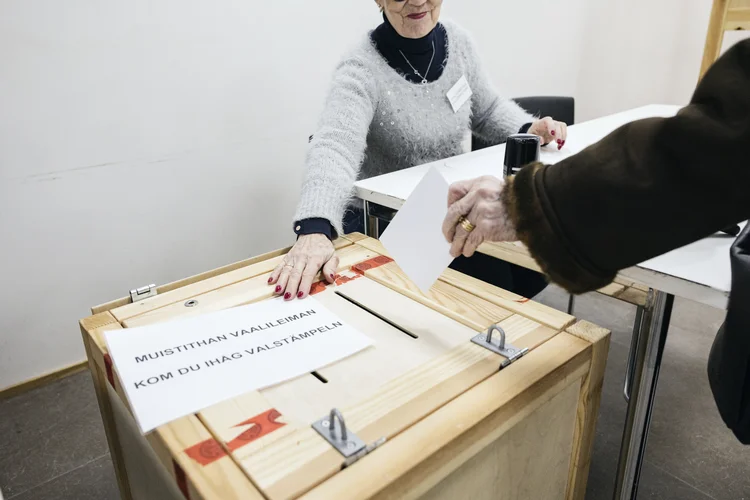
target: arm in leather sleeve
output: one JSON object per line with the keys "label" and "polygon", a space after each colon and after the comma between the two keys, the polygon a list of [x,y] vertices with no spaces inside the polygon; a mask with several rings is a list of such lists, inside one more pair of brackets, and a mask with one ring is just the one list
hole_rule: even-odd
{"label": "arm in leather sleeve", "polygon": [[709,235],[730,224],[750,218],[750,39],[733,46],[705,75],[689,104],[674,117],[646,119],[623,126],[598,143],[555,165],[532,164],[522,169],[504,190],[503,202],[520,238],[549,277],[572,292],[580,293],[596,289],[611,282],[617,271]]}

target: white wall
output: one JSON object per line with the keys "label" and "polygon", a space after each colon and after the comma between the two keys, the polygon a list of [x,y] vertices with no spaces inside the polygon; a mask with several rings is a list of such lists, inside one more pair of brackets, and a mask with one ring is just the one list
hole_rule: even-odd
{"label": "white wall", "polygon": [[[302,173],[302,161],[308,135],[313,132],[331,70],[344,49],[380,21],[372,0],[259,2],[182,0],[111,2],[88,0],[7,0],[0,9],[0,265],[0,389],[84,359],[76,320],[88,314],[88,306],[125,295],[128,289],[153,282],[163,283],[291,243],[291,222]],[[584,0],[523,2],[447,1],[443,12],[474,32],[493,77],[506,95],[567,94],[577,97],[580,120],[650,102],[686,102],[696,78],[708,14],[708,0],[679,0],[614,2]]]}
{"label": "white wall", "polygon": [[[578,120],[584,120],[656,102],[664,104],[685,104],[690,98],[697,83],[702,57],[712,0],[628,0],[627,2],[589,1],[588,17],[576,91]],[[747,32],[730,32],[725,36],[724,50],[747,36]]]}

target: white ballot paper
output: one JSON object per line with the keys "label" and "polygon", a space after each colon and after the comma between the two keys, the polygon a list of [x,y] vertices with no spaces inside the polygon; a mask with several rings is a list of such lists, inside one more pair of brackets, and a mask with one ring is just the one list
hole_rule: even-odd
{"label": "white ballot paper", "polygon": [[382,235],[381,241],[390,255],[404,272],[425,294],[454,259],[450,256],[450,245],[445,239],[442,232],[442,225],[447,212],[447,205],[449,184],[436,168],[432,167],[419,183]]}
{"label": "white ballot paper", "polygon": [[160,425],[247,392],[267,387],[310,372],[360,351],[373,343],[369,338],[345,323],[313,298],[288,302],[276,299],[170,322],[105,332],[109,352],[142,432],[147,433]]}

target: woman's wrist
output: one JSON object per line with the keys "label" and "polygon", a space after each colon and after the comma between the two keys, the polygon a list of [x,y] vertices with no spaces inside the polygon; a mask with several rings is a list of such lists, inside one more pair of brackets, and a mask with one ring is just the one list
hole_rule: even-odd
{"label": "woman's wrist", "polygon": [[309,218],[294,222],[294,231],[297,236],[300,236],[312,234],[322,234],[328,237],[329,241],[335,239],[335,231],[330,221],[324,218]]}

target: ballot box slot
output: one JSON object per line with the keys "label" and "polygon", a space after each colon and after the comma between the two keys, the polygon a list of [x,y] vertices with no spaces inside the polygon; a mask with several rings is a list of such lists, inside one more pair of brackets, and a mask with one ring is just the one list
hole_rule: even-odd
{"label": "ballot box slot", "polygon": [[358,307],[381,320],[389,325],[405,334],[414,339],[418,339],[420,337],[416,334],[415,334],[382,315],[369,308],[363,304],[349,296],[339,291],[335,291],[336,295],[346,300],[352,304]]}
{"label": "ballot box slot", "polygon": [[316,371],[314,371],[310,373],[312,375],[321,382],[325,384],[329,383],[328,382],[328,380],[322,375]]}

